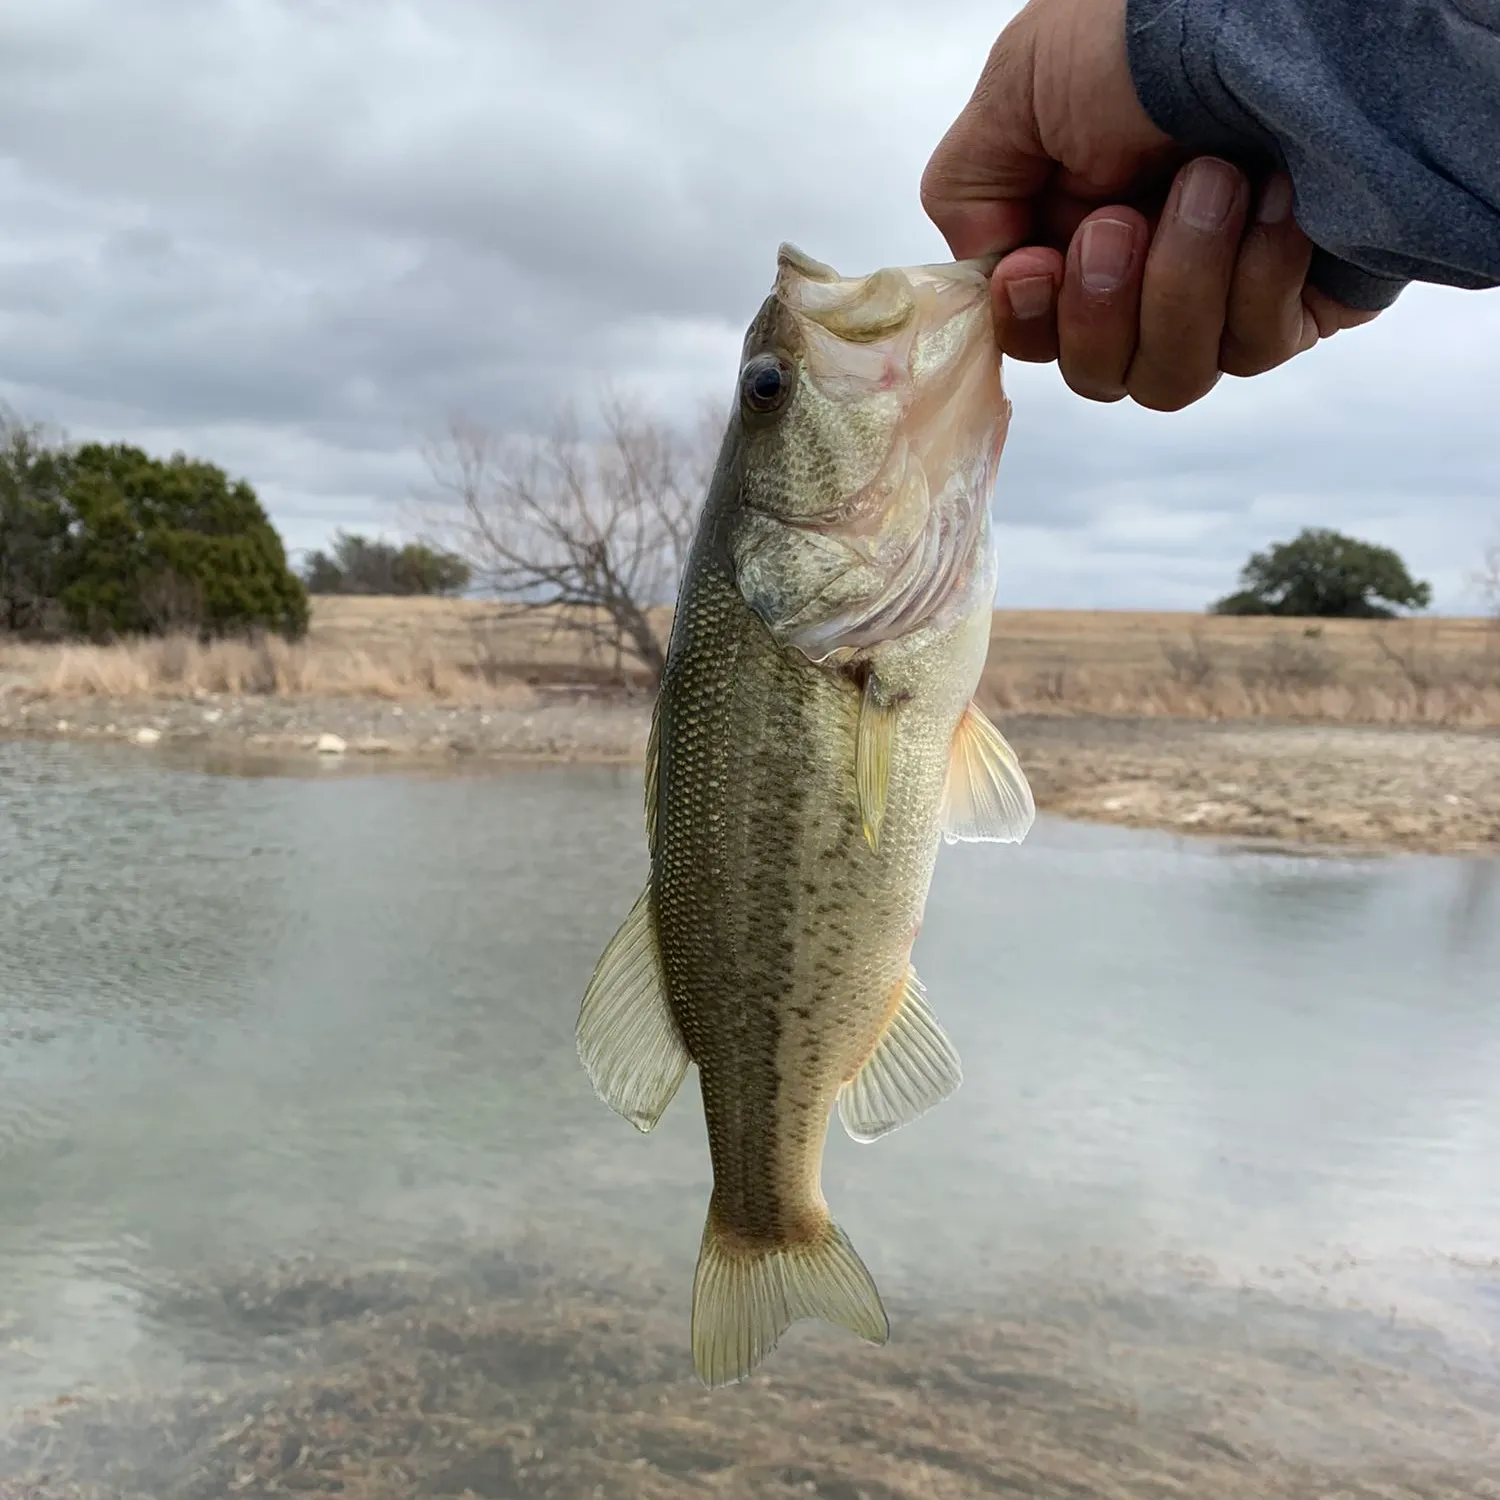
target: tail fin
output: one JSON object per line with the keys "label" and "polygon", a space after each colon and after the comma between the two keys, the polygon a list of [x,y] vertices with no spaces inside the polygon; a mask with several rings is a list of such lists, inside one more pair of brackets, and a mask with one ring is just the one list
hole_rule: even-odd
{"label": "tail fin", "polygon": [[716,1227],[712,1207],[706,1224],[694,1283],[691,1340],[696,1371],[704,1384],[713,1387],[744,1379],[772,1350],[783,1333],[798,1319],[815,1318],[846,1328],[875,1344],[886,1343],[890,1327],[875,1282],[844,1234],[830,1219],[818,1238],[765,1250],[732,1243]]}

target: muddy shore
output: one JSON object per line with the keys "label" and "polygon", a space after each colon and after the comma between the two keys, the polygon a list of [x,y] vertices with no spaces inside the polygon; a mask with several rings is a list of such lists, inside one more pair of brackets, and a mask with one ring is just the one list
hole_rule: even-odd
{"label": "muddy shore", "polygon": [[[1500,732],[1081,716],[996,715],[1026,765],[1040,808],[1063,816],[1192,834],[1344,849],[1445,853],[1500,853]],[[563,689],[523,689],[512,702],[484,707],[328,698],[210,697],[151,700],[26,700],[0,695],[0,737],[125,742],[148,754],[206,750],[229,757],[265,756],[347,767],[477,764],[512,761],[636,763],[643,755],[649,720],[649,703]]]}

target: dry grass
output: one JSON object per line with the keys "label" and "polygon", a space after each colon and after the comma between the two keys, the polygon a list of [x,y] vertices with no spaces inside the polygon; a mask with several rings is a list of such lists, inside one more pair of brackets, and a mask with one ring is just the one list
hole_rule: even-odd
{"label": "dry grass", "polygon": [[[1500,628],[1484,620],[1294,622],[1161,613],[1062,611],[998,612],[995,617],[982,698],[1000,712],[1500,728]],[[128,642],[106,647],[0,645],[0,684],[37,698],[153,699],[216,695],[502,704],[532,683],[607,688],[622,682],[621,666],[558,627],[555,618],[471,601],[334,597],[316,599],[309,637],[295,646],[276,639],[199,644],[186,638]],[[657,622],[664,639],[671,615],[662,609]]]}
{"label": "dry grass", "polygon": [[275,636],[202,644],[189,637],[132,640],[106,646],[67,644],[36,646],[0,644],[0,680],[20,681],[26,694],[45,699],[107,698],[120,701],[198,697],[365,698],[396,702],[424,700],[452,703],[505,704],[527,680],[589,676],[590,665],[557,641],[548,621],[505,617],[493,607],[434,600],[319,599],[308,638],[292,645]]}
{"label": "dry grass", "polygon": [[1002,611],[996,613],[982,695],[990,706],[1005,713],[1072,714],[1223,720],[1271,719],[1296,722],[1491,728],[1500,726],[1500,631],[1489,621],[1474,619],[1304,622],[1159,613]]}

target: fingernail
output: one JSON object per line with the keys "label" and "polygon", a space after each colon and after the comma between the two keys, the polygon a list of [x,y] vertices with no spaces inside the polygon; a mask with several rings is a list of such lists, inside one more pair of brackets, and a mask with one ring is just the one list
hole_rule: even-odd
{"label": "fingernail", "polygon": [[1049,276],[1032,276],[1006,282],[1006,293],[1014,314],[1018,320],[1028,320],[1042,316],[1050,310],[1053,298],[1053,279]]}
{"label": "fingernail", "polygon": [[1108,293],[1117,290],[1128,278],[1134,253],[1134,231],[1128,222],[1107,218],[1090,220],[1084,227],[1080,248],[1080,272],[1083,285],[1091,293]]}
{"label": "fingernail", "polygon": [[1289,177],[1279,173],[1271,178],[1264,188],[1257,216],[1258,222],[1269,225],[1283,222],[1291,210],[1293,198],[1293,187]]}
{"label": "fingernail", "polygon": [[1213,232],[1222,227],[1233,205],[1237,187],[1237,174],[1227,163],[1211,158],[1203,158],[1191,164],[1182,181],[1176,217],[1190,227],[1201,232]]}

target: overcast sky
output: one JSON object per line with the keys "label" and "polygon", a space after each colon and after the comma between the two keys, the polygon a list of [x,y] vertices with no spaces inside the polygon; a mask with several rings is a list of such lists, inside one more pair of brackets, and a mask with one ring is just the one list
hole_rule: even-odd
{"label": "overcast sky", "polygon": [[[164,452],[181,447],[252,480],[291,547],[320,546],[336,525],[397,535],[424,474],[417,443],[456,410],[508,429],[542,424],[559,402],[614,380],[672,416],[731,393],[742,330],[769,287],[783,237],[848,272],[945,256],[916,196],[925,158],[967,96],[996,30],[1016,6],[962,0],[761,0],[745,7],[667,0],[0,0],[0,397],[25,416]],[[1006,367],[1016,411],[997,489],[1002,605],[1197,607],[1230,588],[1248,551],[1315,523],[1398,546],[1449,612],[1475,608],[1464,579],[1500,528],[1500,296],[1417,287],[1369,329],[1347,333],[1269,377],[1222,385],[1189,412],[1166,416],[1072,397],[1052,368]]]}

